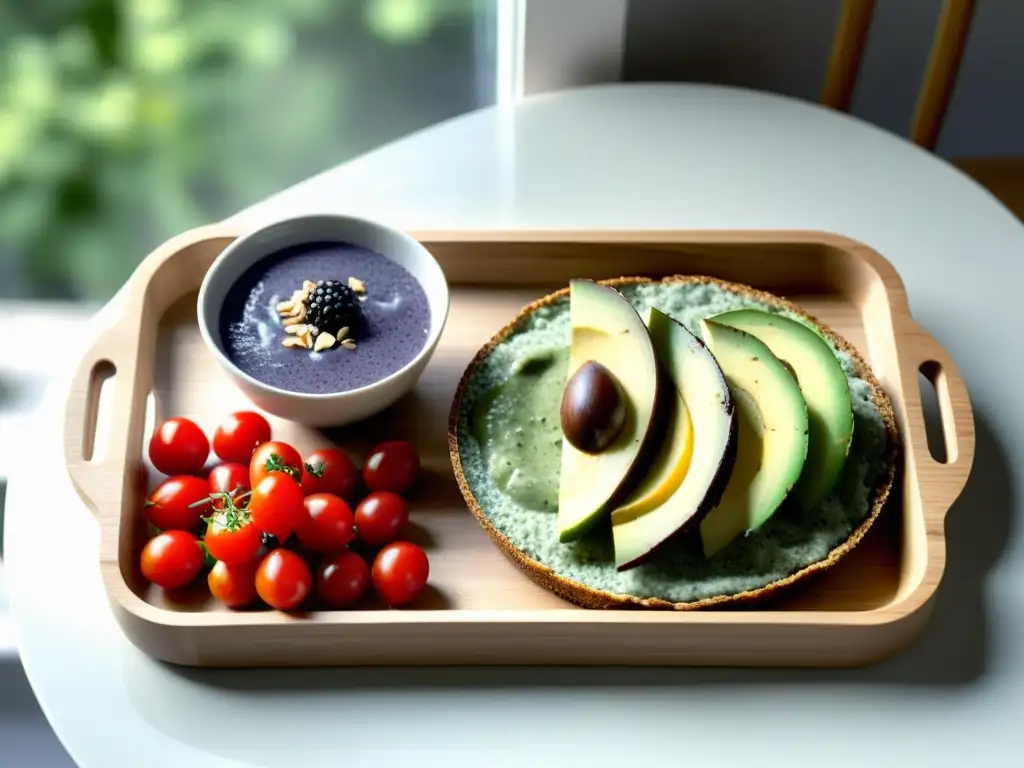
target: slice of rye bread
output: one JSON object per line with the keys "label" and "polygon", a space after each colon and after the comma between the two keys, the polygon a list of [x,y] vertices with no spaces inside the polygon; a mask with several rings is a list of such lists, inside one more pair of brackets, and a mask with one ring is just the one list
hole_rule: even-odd
{"label": "slice of rye bread", "polygon": [[613,287],[650,283],[711,284],[727,291],[796,315],[811,323],[852,360],[856,376],[864,380],[870,388],[872,400],[883,422],[887,443],[883,466],[874,485],[867,514],[846,539],[830,550],[826,556],[788,575],[757,588],[685,602],[673,602],[657,597],[641,597],[598,589],[567,577],[527,555],[491,522],[472,490],[463,469],[459,443],[459,425],[462,402],[474,372],[496,347],[516,332],[524,320],[537,310],[565,298],[570,290],[565,288],[536,300],[527,306],[479,350],[464,372],[453,399],[448,422],[448,447],[457,482],[469,509],[499,549],[534,582],[573,604],[590,609],[631,608],[690,610],[765,599],[798,582],[829,568],[857,545],[882,511],[895,479],[901,446],[891,401],[858,351],[847,341],[790,301],[743,284],[729,282],[706,276],[673,275],[657,279],[642,277],[623,277],[597,281]]}

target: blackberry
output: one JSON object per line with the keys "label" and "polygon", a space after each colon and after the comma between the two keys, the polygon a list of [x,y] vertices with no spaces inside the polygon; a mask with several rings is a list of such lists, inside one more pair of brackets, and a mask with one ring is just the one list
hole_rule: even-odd
{"label": "blackberry", "polygon": [[262,532],[261,535],[261,544],[257,551],[258,558],[261,558],[273,551],[281,546],[279,539],[272,535]]}
{"label": "blackberry", "polygon": [[305,301],[307,310],[306,323],[315,326],[320,333],[326,332],[336,336],[343,327],[349,327],[348,337],[353,337],[362,326],[363,318],[359,299],[353,290],[346,284],[336,280],[319,280]]}

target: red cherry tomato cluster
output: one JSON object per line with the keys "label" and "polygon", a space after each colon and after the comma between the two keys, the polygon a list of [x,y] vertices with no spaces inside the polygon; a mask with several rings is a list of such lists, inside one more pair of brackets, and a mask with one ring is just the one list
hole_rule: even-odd
{"label": "red cherry tomato cluster", "polygon": [[[273,609],[289,611],[317,604],[335,609],[350,606],[366,594],[371,584],[380,600],[391,607],[409,605],[425,590],[430,564],[422,548],[400,539],[410,517],[404,495],[416,483],[421,467],[415,447],[404,441],[386,441],[373,448],[360,467],[338,448],[319,448],[304,458],[294,446],[272,438],[270,423],[258,413],[249,411],[232,413],[214,430],[212,440],[191,420],[177,416],[158,425],[149,441],[149,458],[155,468],[169,476],[150,493],[142,513],[156,532],[143,548],[140,570],[150,582],[169,590],[192,584],[207,566],[206,582],[212,595],[229,608],[245,608],[261,602]],[[204,474],[211,448],[220,461]]]}

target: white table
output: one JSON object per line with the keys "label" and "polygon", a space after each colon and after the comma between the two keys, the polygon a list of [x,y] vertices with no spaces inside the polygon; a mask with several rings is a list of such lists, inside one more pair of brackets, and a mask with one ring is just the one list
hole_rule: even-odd
{"label": "white table", "polygon": [[[0,395],[0,494],[6,485],[8,471],[18,452],[24,450],[24,443],[16,436],[32,434],[31,419],[43,396],[46,384],[67,363],[61,356],[39,355],[36,340],[39,327],[47,327],[47,332],[67,341],[75,349],[81,349],[90,338],[88,321],[96,309],[90,305],[80,303],[1,300],[0,305],[0,385],[5,389]],[[17,655],[8,605],[3,554],[0,550],[0,664],[17,663]],[[6,505],[0,498],[0,526],[2,526]]]}
{"label": "white table", "polygon": [[[98,575],[95,522],[78,506],[45,507],[47,484],[62,482],[26,465],[14,474],[7,515],[7,581],[24,665],[45,712],[71,755],[82,765],[395,765],[400,755],[417,756],[417,765],[602,765],[756,764],[761,765],[955,765],[984,756],[989,764],[1012,764],[1020,758],[1019,726],[1024,697],[1024,551],[1011,535],[1024,518],[1024,419],[1021,296],[1013,291],[1024,276],[1024,227],[975,183],[933,156],[846,116],[788,99],[716,87],[662,85],[639,87],[611,86],[544,96],[509,112],[487,110],[442,124],[311,180],[238,216],[243,222],[315,209],[355,212],[411,228],[569,227],[574,228],[821,228],[860,238],[894,261],[908,286],[914,314],[953,354],[973,394],[978,434],[976,473],[948,521],[949,565],[931,626],[911,651],[873,668],[843,671],[548,669],[355,669],[243,672],[180,670],[150,661],[124,639],[106,608]],[[37,415],[39,452],[56,451],[64,389],[55,385]],[[63,534],[54,550],[43,547],[40,525]]]}

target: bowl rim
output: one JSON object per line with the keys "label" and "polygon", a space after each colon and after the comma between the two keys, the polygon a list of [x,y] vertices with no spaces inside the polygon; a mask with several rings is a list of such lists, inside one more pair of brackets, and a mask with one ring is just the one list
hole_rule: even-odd
{"label": "bowl rim", "polygon": [[[293,215],[250,228],[241,233],[219,253],[204,275],[197,296],[197,321],[201,337],[220,365],[252,387],[269,396],[294,398],[312,402],[353,398],[387,386],[409,374],[431,356],[439,341],[450,315],[451,293],[443,269],[432,253],[419,241],[403,230],[375,220],[344,214],[315,213]],[[402,367],[381,378],[355,388],[324,393],[308,393],[285,389],[265,383],[246,372],[233,362],[215,341],[204,308],[212,276],[230,262],[233,255],[253,239],[278,229],[294,228],[307,231],[318,225],[322,227],[361,228],[393,237],[405,242],[411,250],[420,252],[425,258],[426,263],[437,270],[444,293],[441,299],[442,312],[436,324],[431,322],[432,327],[420,351]],[[292,245],[325,241],[323,236],[297,239]],[[426,293],[426,288],[418,277],[412,276]],[[275,251],[267,251],[261,258],[269,257]],[[388,254],[374,251],[384,258],[390,258]],[[345,238],[338,237],[338,242],[346,242]]]}

